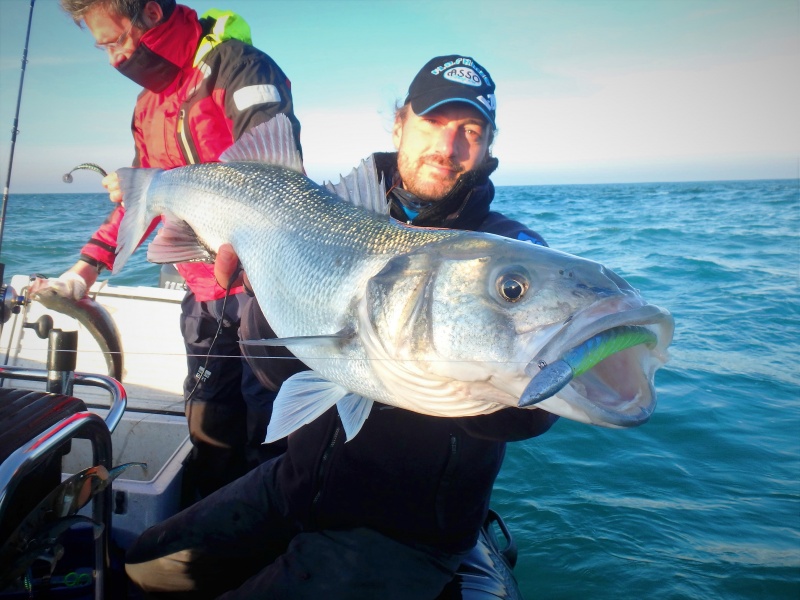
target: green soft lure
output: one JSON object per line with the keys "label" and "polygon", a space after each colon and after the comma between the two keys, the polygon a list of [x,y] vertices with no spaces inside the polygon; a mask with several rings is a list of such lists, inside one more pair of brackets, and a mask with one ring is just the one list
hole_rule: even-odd
{"label": "green soft lure", "polygon": [[93,171],[99,174],[103,177],[107,177],[107,172],[102,168],[98,165],[94,163],[83,163],[73,168],[70,172],[68,172],[62,176],[62,180],[66,183],[73,183],[73,178],[71,173],[77,170],[88,170]]}
{"label": "green soft lure", "polygon": [[536,404],[552,396],[562,389],[574,378],[586,372],[608,357],[621,351],[641,344],[654,345],[657,341],[656,335],[644,326],[620,326],[600,333],[570,350],[560,359],[542,367],[541,371],[532,379],[521,396],[518,406],[525,407]]}

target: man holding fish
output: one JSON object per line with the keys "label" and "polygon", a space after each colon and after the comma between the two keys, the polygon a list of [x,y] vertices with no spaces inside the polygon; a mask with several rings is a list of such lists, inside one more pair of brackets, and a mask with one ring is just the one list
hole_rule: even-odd
{"label": "man holding fish", "polygon": [[[290,81],[270,56],[251,46],[249,26],[235,14],[212,10],[200,20],[194,11],[171,0],[61,0],[62,7],[78,25],[85,24],[113,68],[143,87],[136,104],[132,126],[136,152],[134,167],[171,169],[197,163],[212,162],[247,130],[282,113],[292,122],[294,144],[300,150],[300,124],[294,115]],[[283,450],[285,444],[263,445],[263,429],[269,419],[274,394],[263,389],[240,354],[238,327],[241,307],[246,298],[242,287],[216,283],[212,265],[197,262],[176,264],[189,289],[183,301],[180,326],[186,345],[188,373],[184,385],[185,407],[193,448],[186,465],[189,498],[208,494]],[[64,296],[80,299],[94,283],[103,269],[113,269],[119,227],[125,210],[119,205],[81,250],[80,260],[64,274],[47,282],[37,282],[36,290],[47,284]],[[114,203],[123,200],[115,172],[102,180]]]}
{"label": "man holding fish", "polygon": [[[203,597],[248,598],[435,598],[454,575],[464,556],[475,544],[488,510],[492,487],[501,465],[506,442],[534,437],[547,431],[558,417],[544,410],[508,407],[478,416],[444,418],[375,402],[355,433],[349,430],[339,408],[333,406],[288,436],[288,451],[142,535],[128,553],[126,568],[133,581],[147,591],[200,592]],[[419,71],[397,113],[392,136],[398,153],[373,155],[374,167],[387,183],[392,215],[399,221],[419,226],[483,231],[544,245],[538,233],[489,209],[495,191],[489,177],[498,164],[489,151],[495,128],[495,86],[487,70],[467,56],[437,56]],[[283,348],[245,346],[255,370],[266,386],[274,389],[289,375],[306,367],[267,357],[287,356]],[[254,297],[242,316],[242,337],[275,338]],[[221,246],[217,259],[217,276],[225,282],[237,271],[238,257],[229,244]],[[500,285],[512,302],[523,292],[510,277]]]}
{"label": "man holding fish", "polygon": [[[288,450],[141,535],[129,550],[125,567],[131,579],[146,591],[232,598],[436,598],[476,542],[508,442],[541,435],[560,416],[620,428],[646,422],[656,405],[652,374],[663,362],[672,332],[671,316],[644,301],[629,284],[597,263],[549,250],[538,234],[490,209],[494,191],[489,177],[498,164],[489,151],[495,128],[495,86],[488,71],[468,56],[434,57],[415,77],[393,127],[396,154],[373,155],[339,185],[318,186],[304,177],[295,121],[279,111],[243,133],[214,163],[118,170],[117,179],[126,210],[119,226],[113,268],[117,273],[160,215],[164,224],[147,252],[153,262],[181,263],[217,253],[220,288],[230,287],[237,256],[249,277],[255,297],[242,311],[242,331],[254,369],[267,388],[278,389],[266,441],[287,440]],[[138,30],[136,13],[95,36],[101,47],[118,50],[146,38],[165,15]],[[303,362],[281,371],[267,358],[288,351]]]}

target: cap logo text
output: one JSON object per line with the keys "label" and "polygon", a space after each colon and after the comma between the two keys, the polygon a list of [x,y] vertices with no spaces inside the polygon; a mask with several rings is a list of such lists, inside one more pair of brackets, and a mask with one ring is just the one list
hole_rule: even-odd
{"label": "cap logo text", "polygon": [[[494,86],[489,76],[483,71],[479,65],[470,59],[465,57],[461,57],[453,61],[447,61],[443,64],[438,66],[430,71],[433,76],[438,75],[447,70],[444,76],[449,79],[462,83],[467,83],[456,79],[452,79],[446,76],[456,68],[460,66],[466,68],[466,70],[473,74],[477,73],[483,81],[486,86]],[[481,84],[469,83],[469,85],[479,85]]]}
{"label": "cap logo text", "polygon": [[464,64],[463,65],[468,67],[474,65],[473,61],[466,58],[459,58],[454,61],[448,61],[432,70],[431,73],[433,75],[437,75],[443,71],[451,67]]}
{"label": "cap logo text", "polygon": [[482,96],[478,96],[478,100],[491,111],[496,111],[496,99],[495,94],[487,94],[487,97]]}
{"label": "cap logo text", "polygon": [[454,67],[444,72],[443,77],[447,80],[475,87],[480,87],[482,84],[481,77],[470,68],[464,67]]}

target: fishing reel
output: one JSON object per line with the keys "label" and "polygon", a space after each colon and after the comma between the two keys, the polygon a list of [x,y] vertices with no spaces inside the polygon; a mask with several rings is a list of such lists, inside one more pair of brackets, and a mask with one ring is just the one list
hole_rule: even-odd
{"label": "fishing reel", "polygon": [[4,283],[0,289],[0,325],[4,324],[11,318],[12,314],[18,314],[25,301],[24,296],[19,296],[11,286]]}
{"label": "fishing reel", "polygon": [[[27,293],[28,287],[23,288],[23,294],[18,294],[13,287],[7,284],[2,284],[0,291],[0,329],[14,315],[18,314],[23,306],[30,303]],[[36,322],[23,324],[23,327],[34,329],[40,339],[46,339],[53,328],[53,320],[51,316],[47,315],[42,315]],[[34,276],[30,278],[33,280]]]}

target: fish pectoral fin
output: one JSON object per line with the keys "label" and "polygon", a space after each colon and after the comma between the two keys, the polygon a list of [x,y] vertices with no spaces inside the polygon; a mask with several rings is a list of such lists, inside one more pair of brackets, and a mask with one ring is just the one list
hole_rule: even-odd
{"label": "fish pectoral fin", "polygon": [[214,259],[214,254],[202,244],[196,234],[186,222],[177,219],[166,217],[162,226],[148,247],[147,256],[148,261],[158,264],[164,264],[194,262],[204,262],[211,263]]}
{"label": "fish pectoral fin", "polygon": [[322,378],[313,371],[303,371],[292,376],[283,383],[276,397],[273,405],[272,416],[268,425],[265,443],[273,442],[287,436],[302,426],[313,421],[327,410],[349,394],[348,390],[339,385]]}
{"label": "fish pectoral fin", "polygon": [[343,424],[347,441],[352,440],[360,430],[370,413],[374,401],[356,394],[349,393],[337,402],[337,409]]}
{"label": "fish pectoral fin", "polygon": [[308,346],[318,346],[334,342],[335,343],[348,340],[352,338],[353,334],[352,330],[348,328],[333,334],[323,335],[301,336],[274,338],[267,338],[255,340],[240,340],[240,345],[267,346],[273,347],[278,346],[282,347],[289,346],[299,347]]}

